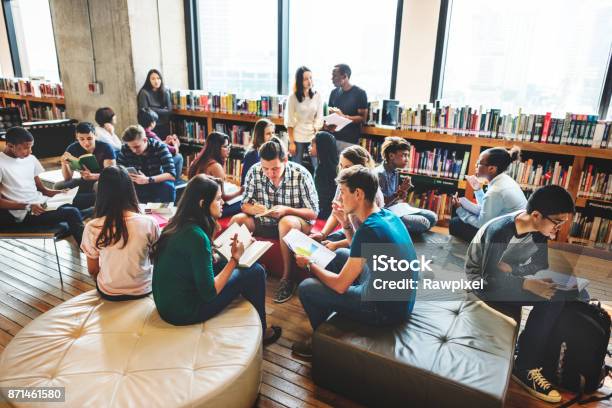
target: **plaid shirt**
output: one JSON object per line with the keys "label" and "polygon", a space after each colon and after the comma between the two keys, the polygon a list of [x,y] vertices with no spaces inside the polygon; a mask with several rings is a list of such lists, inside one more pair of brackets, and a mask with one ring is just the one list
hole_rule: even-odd
{"label": "plaid shirt", "polygon": [[[248,172],[246,176],[243,205],[252,201],[256,203],[263,204],[266,208],[270,208],[276,205],[282,205],[294,208],[308,208],[317,213],[319,212],[318,197],[312,176],[307,169],[300,165],[292,162],[287,162],[282,181],[278,187],[275,187],[271,181],[265,176],[260,163],[255,164]],[[262,224],[274,225],[278,224],[278,220],[270,217],[261,217],[260,219]]]}
{"label": "plaid shirt", "polygon": [[172,156],[165,144],[152,138],[148,138],[148,145],[147,149],[143,155],[137,155],[132,152],[127,144],[123,144],[122,148],[117,157],[117,164],[127,167],[133,167],[140,171],[146,176],[150,177],[165,173],[169,173],[176,177],[176,172]]}

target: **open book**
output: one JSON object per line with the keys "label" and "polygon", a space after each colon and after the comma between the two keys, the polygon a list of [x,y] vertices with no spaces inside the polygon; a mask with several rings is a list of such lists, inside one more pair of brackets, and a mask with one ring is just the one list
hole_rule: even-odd
{"label": "open book", "polygon": [[336,125],[335,132],[339,131],[352,122],[351,120],[339,115],[335,113],[331,114],[323,117],[323,119],[327,125]]}
{"label": "open book", "polygon": [[323,245],[309,237],[297,229],[292,229],[283,239],[287,245],[295,254],[305,256],[321,267],[325,268],[335,257],[335,253],[330,250]]}
{"label": "open book", "polygon": [[480,206],[471,201],[465,197],[459,197],[459,202],[462,208],[475,215],[479,215],[480,213]]}
{"label": "open book", "polygon": [[[241,188],[235,184],[226,182],[224,182],[223,185],[223,190],[225,194],[231,194],[236,192]],[[225,202],[226,205],[231,205],[237,202],[238,202],[242,201],[243,197],[243,195],[238,195],[232,199]]]}
{"label": "open book", "polygon": [[575,290],[581,291],[591,282],[587,279],[574,276],[576,275],[557,272],[548,269],[544,269],[539,271],[534,275],[525,276],[526,279],[544,279],[548,278],[552,280],[557,286],[558,290],[566,291]]}
{"label": "open book", "polygon": [[228,260],[232,258],[231,251],[232,236],[237,235],[238,239],[244,246],[245,250],[239,261],[239,267],[251,267],[267,250],[273,246],[272,242],[264,241],[253,241],[251,233],[245,225],[232,224],[221,234],[217,238],[214,242],[217,251]]}
{"label": "open book", "polygon": [[60,193],[52,197],[49,197],[43,205],[46,211],[52,211],[56,210],[60,207],[67,204],[72,204],[74,199],[78,192],[79,187],[74,187],[76,188],[71,189],[66,192]]}
{"label": "open book", "polygon": [[85,154],[77,158],[71,155],[68,157],[70,168],[73,170],[82,170],[85,166],[90,171],[96,173],[100,172],[100,167],[95,156],[92,154]]}
{"label": "open book", "polygon": [[392,211],[396,216],[401,217],[405,216],[406,215],[410,215],[415,214],[421,211],[421,209],[412,206],[407,203],[398,203],[388,207],[388,210]]}

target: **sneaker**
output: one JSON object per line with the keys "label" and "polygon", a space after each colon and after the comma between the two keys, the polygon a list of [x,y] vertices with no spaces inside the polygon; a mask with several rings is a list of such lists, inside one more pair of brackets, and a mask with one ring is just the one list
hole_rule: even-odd
{"label": "sneaker", "polygon": [[306,341],[297,341],[293,343],[292,348],[293,353],[297,355],[298,356],[308,359],[312,358],[312,340],[310,339]]}
{"label": "sneaker", "polygon": [[280,283],[275,295],[274,302],[277,303],[283,303],[287,301],[292,297],[294,292],[296,288],[296,284],[292,280],[286,279],[281,279]]}
{"label": "sneaker", "polygon": [[542,369],[541,367],[528,370],[514,370],[513,375],[514,380],[518,382],[524,388],[533,396],[544,401],[552,403],[556,403],[560,402],[562,398],[559,392],[553,388],[549,381],[541,374]]}

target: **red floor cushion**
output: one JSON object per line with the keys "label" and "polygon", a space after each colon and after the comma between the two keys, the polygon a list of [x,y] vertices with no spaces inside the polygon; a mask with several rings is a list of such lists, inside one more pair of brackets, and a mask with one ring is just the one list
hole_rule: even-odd
{"label": "red floor cushion", "polygon": [[[282,259],[279,240],[275,239],[257,237],[258,240],[273,242],[273,246],[259,259],[259,263],[265,267],[268,274],[280,278],[282,275]],[[324,226],[326,221],[317,219],[313,227],[312,232],[320,232]],[[299,269],[295,266],[299,280],[304,279],[309,276],[307,271]],[[228,225],[231,217],[229,217],[218,219],[223,231]]]}

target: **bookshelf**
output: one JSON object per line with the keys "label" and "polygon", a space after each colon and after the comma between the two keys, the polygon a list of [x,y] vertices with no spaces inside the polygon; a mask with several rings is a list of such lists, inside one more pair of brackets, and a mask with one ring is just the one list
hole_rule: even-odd
{"label": "bookshelf", "polygon": [[[582,208],[590,201],[602,201],[595,198],[578,197],[578,189],[580,188],[581,174],[585,169],[588,161],[593,159],[607,163],[608,168],[612,163],[612,149],[596,148],[563,144],[557,144],[499,139],[480,136],[409,130],[371,126],[363,126],[362,131],[363,136],[372,138],[394,136],[402,137],[410,141],[423,141],[451,145],[464,145],[470,153],[467,174],[471,174],[476,165],[480,152],[486,148],[495,147],[509,148],[515,145],[519,146],[524,152],[529,152],[562,156],[569,156],[568,160],[572,167],[572,171],[568,184],[568,190],[575,200],[577,207]],[[207,129],[214,129],[214,120],[254,123],[261,117],[254,115],[232,114],[214,112],[185,110],[175,109],[174,113],[184,118],[199,118],[206,122]],[[558,235],[557,240],[552,246],[568,242],[572,222],[568,222],[562,228]],[[470,199],[474,197],[471,186],[463,180],[452,180],[457,183],[457,188],[465,191],[465,196]],[[278,125],[283,125],[283,117],[266,117]],[[421,174],[415,174],[415,177],[428,177]],[[603,200],[609,204],[612,200]],[[445,222],[440,225],[448,224]]]}
{"label": "bookshelf", "polygon": [[58,119],[66,119],[65,110],[65,103],[63,97],[42,97],[27,95],[23,95],[7,92],[0,92],[0,104],[4,107],[16,107],[20,110],[23,121],[27,121],[31,122]]}

